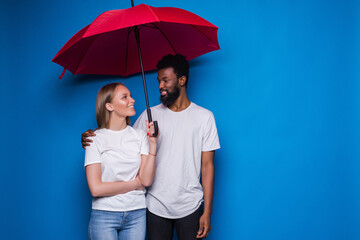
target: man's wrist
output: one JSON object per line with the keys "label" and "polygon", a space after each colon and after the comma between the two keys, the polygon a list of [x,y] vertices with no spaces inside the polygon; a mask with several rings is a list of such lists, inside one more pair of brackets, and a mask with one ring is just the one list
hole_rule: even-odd
{"label": "man's wrist", "polygon": [[203,214],[206,215],[211,216],[212,214],[212,210],[210,209],[204,209],[204,210]]}

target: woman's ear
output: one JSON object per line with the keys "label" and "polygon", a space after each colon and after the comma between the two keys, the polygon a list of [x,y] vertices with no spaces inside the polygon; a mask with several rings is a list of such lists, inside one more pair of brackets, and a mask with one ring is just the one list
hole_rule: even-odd
{"label": "woman's ear", "polygon": [[112,111],[114,110],[113,105],[110,103],[106,103],[105,106],[107,110],[111,112]]}

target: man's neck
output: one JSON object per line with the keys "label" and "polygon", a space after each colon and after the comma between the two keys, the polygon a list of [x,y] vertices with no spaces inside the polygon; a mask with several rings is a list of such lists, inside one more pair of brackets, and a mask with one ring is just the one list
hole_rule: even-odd
{"label": "man's neck", "polygon": [[181,91],[181,92],[179,96],[176,100],[172,105],[168,106],[169,109],[175,112],[179,112],[185,110],[191,103],[187,96],[186,91]]}

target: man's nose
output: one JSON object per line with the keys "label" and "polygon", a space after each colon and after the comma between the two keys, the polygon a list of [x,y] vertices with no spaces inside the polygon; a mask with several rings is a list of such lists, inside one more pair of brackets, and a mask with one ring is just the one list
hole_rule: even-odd
{"label": "man's nose", "polygon": [[163,88],[164,86],[164,81],[160,81],[159,84],[159,89]]}

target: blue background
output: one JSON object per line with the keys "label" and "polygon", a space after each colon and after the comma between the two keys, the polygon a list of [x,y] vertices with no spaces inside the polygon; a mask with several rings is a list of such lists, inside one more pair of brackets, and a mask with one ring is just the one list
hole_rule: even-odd
{"label": "blue background", "polygon": [[[281,1],[252,0],[222,1],[207,0],[157,1],[135,1],[135,4],[144,3],[154,6],[174,6],[194,12],[218,26],[221,50],[202,56],[192,61],[188,92],[190,100],[214,112],[216,119],[222,148],[216,152],[215,164],[216,168],[215,191],[210,239],[241,239],[245,240],[272,239],[360,239],[360,82],[360,3],[356,1],[325,0]],[[87,239],[87,227],[91,205],[91,197],[88,190],[83,167],[84,152],[80,143],[80,134],[89,128],[95,128],[95,100],[98,89],[107,83],[120,80],[128,86],[136,100],[137,117],[145,107],[140,75],[124,78],[97,76],[74,76],[67,71],[62,81],[58,79],[63,68],[50,61],[70,37],[104,11],[130,7],[130,0],[50,0],[19,1],[0,1],[1,46],[0,71],[1,76],[0,101],[1,112],[0,225],[0,239]],[[147,74],[151,106],[157,104],[159,96],[155,72]]]}

